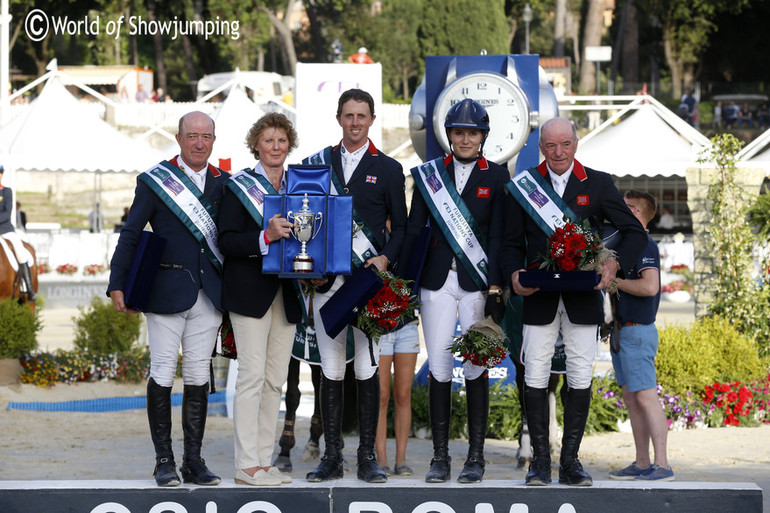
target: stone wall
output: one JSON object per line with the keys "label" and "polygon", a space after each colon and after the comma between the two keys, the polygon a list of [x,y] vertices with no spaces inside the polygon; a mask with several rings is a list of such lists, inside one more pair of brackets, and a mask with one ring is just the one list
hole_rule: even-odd
{"label": "stone wall", "polygon": [[[707,200],[708,190],[716,170],[712,168],[688,168],[686,176],[688,187],[688,206],[691,213],[693,225],[694,261],[694,295],[696,303],[696,318],[707,314],[709,304],[712,297],[711,291],[707,285],[713,264],[712,252],[707,239],[707,227],[713,222],[719,222],[711,217],[711,203]],[[767,172],[762,169],[756,169],[738,168],[736,180],[739,185],[745,188],[750,202],[758,193]]]}

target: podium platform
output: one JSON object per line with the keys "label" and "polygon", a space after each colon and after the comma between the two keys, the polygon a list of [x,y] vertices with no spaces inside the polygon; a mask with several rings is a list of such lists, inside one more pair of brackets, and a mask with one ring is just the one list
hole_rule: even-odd
{"label": "podium platform", "polygon": [[286,513],[293,512],[368,513],[618,513],[664,512],[691,513],[725,512],[758,513],[762,512],[762,490],[754,483],[675,482],[643,484],[638,482],[596,481],[592,487],[570,487],[556,484],[546,487],[525,487],[522,481],[491,480],[475,485],[461,485],[455,482],[436,485],[428,485],[420,479],[391,481],[385,484],[373,485],[349,477],[325,483],[309,483],[302,479],[277,487],[255,487],[233,484],[231,478],[214,487],[184,485],[174,488],[158,488],[152,480],[114,481],[0,481],[0,511],[7,513],[45,512],[50,513],[78,512],[83,513]]}

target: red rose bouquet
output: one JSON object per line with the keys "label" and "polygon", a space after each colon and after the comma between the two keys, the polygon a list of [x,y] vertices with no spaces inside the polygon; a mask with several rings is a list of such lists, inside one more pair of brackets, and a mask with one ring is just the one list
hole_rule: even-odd
{"label": "red rose bouquet", "polygon": [[615,251],[605,248],[600,237],[594,233],[588,220],[584,220],[579,224],[572,221],[565,216],[563,226],[556,228],[549,238],[547,254],[542,256],[543,261],[539,268],[557,271],[564,271],[587,270],[600,271],[604,262],[615,257]]}
{"label": "red rose bouquet", "polygon": [[454,354],[459,354],[463,359],[463,363],[469,361],[475,365],[488,368],[493,368],[503,361],[507,355],[507,349],[504,343],[505,335],[501,328],[489,317],[484,320],[473,324],[466,333],[455,338],[450,350]]}
{"label": "red rose bouquet", "polygon": [[395,329],[401,321],[413,315],[416,304],[416,297],[411,295],[411,290],[407,281],[399,278],[387,272],[374,271],[383,279],[384,285],[357,315],[356,326],[364,332],[376,344],[382,335]]}

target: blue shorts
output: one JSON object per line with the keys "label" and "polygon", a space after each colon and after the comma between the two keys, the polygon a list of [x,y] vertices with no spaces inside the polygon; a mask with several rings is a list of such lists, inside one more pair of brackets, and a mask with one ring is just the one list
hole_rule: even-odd
{"label": "blue shorts", "polygon": [[394,332],[389,333],[381,337],[379,341],[380,354],[388,356],[398,353],[420,353],[420,344],[417,324],[409,324]]}
{"label": "blue shorts", "polygon": [[637,392],[641,390],[653,389],[657,388],[657,381],[655,367],[655,359],[658,348],[658,332],[654,324],[621,327],[619,331],[620,345],[619,353],[610,352],[617,382],[621,386],[625,385],[630,392]]}

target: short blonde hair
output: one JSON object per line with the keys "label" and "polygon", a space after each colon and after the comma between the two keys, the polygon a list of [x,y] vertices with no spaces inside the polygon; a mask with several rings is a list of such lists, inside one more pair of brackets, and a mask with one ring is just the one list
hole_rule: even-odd
{"label": "short blonde hair", "polygon": [[276,112],[271,112],[264,115],[252,125],[247,134],[245,142],[250,151],[258,161],[260,157],[258,151],[255,147],[261,136],[264,131],[271,128],[281,129],[285,131],[289,142],[289,152],[297,147],[297,133],[289,119],[283,114]]}

